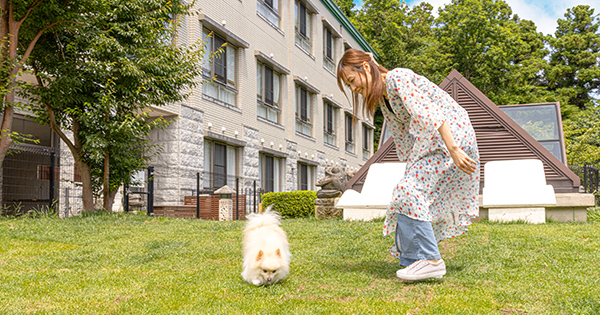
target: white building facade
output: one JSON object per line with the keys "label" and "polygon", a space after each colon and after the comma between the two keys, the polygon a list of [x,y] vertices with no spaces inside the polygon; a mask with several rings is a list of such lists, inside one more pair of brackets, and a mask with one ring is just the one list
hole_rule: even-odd
{"label": "white building facade", "polygon": [[177,43],[191,45],[203,39],[208,52],[223,49],[219,54],[211,57],[207,53],[203,63],[204,79],[209,80],[196,88],[186,102],[153,109],[155,116],[159,114],[173,120],[167,129],[153,131],[151,143],[163,145],[164,150],[153,162],[155,173],[154,184],[154,205],[182,205],[185,197],[195,194],[199,172],[201,191],[210,191],[225,185],[233,188],[248,189],[255,185],[265,191],[316,190],[315,182],[324,176],[326,166],[341,164],[350,170],[360,168],[373,153],[373,122],[358,115],[354,124],[352,107],[337,85],[336,66],[346,48],[374,51],[331,0],[199,0],[196,4],[197,15],[184,17],[177,32]]}

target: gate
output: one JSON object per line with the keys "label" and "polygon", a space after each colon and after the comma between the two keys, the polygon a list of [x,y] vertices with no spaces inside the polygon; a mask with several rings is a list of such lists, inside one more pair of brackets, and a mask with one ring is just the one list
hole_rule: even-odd
{"label": "gate", "polygon": [[33,145],[21,144],[16,145],[11,145],[10,153],[6,155],[2,169],[2,206],[0,209],[0,215],[21,215],[33,211],[37,211],[47,213],[55,213],[57,205],[59,171],[59,150],[52,148]]}

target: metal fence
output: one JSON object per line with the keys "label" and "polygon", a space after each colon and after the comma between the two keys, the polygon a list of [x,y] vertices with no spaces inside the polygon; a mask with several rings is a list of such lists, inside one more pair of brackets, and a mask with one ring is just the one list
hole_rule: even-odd
{"label": "metal fence", "polygon": [[33,211],[52,213],[57,210],[58,184],[60,171],[59,158],[60,151],[52,148],[32,145],[21,144],[17,145],[11,145],[10,152],[6,157],[2,169],[2,182],[1,191],[2,199],[0,211],[0,215],[21,215]]}
{"label": "metal fence", "polygon": [[[195,206],[195,212],[193,216],[188,213],[182,214],[182,217],[188,217],[201,218],[201,214],[202,207],[215,207],[214,203],[208,202],[201,202],[201,198],[205,198],[211,196],[216,196],[215,191],[226,185],[235,191],[232,197],[234,201],[234,219],[244,219],[246,214],[258,212],[258,206],[261,202],[261,195],[266,191],[257,186],[257,180],[249,180],[243,177],[235,176],[228,176],[207,172],[196,172],[196,183],[195,187],[188,187],[181,190],[189,192],[185,198],[183,206]],[[124,187],[123,205],[124,211],[144,211],[151,216],[155,215],[154,198],[154,168],[151,166],[147,168],[146,185],[143,187]],[[171,206],[169,211],[176,211],[177,206]],[[164,209],[159,209],[159,215],[165,211]],[[245,199],[239,199],[235,196],[244,196]]]}
{"label": "metal fence", "polygon": [[579,176],[581,180],[581,184],[585,193],[593,193],[596,198],[596,205],[600,205],[600,169],[594,166],[586,164],[587,165],[571,165],[569,168]]}

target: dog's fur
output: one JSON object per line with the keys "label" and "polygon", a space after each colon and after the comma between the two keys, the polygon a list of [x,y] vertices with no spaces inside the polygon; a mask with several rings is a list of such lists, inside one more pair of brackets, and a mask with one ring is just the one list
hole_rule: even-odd
{"label": "dog's fur", "polygon": [[261,214],[251,214],[247,216],[247,222],[243,238],[243,269],[242,276],[244,280],[254,285],[269,285],[285,278],[289,273],[289,267],[291,255],[289,250],[289,246],[286,234],[280,226],[280,215],[269,207]]}

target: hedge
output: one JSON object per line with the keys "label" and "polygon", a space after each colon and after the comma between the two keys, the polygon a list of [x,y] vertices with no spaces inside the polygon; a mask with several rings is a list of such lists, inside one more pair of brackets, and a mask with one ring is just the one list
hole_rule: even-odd
{"label": "hedge", "polygon": [[262,202],[262,209],[266,209],[269,205],[273,205],[273,209],[279,212],[283,218],[293,218],[314,216],[316,195],[316,191],[292,191],[288,192],[272,192],[266,193],[261,196]]}

